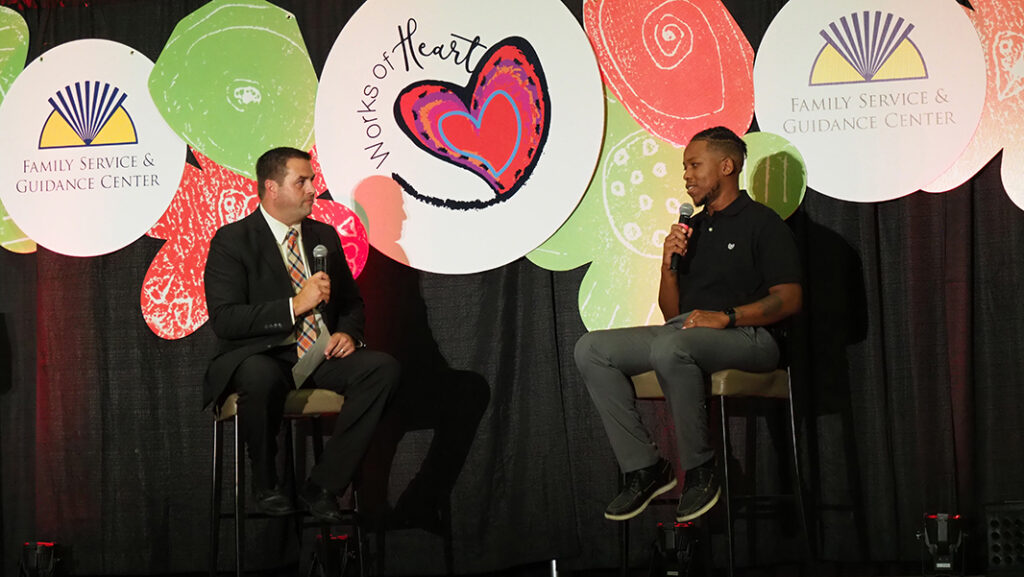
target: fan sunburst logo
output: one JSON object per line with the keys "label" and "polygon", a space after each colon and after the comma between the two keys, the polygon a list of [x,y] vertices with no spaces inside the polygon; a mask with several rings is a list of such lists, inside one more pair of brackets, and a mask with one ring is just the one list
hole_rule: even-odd
{"label": "fan sunburst logo", "polygon": [[927,67],[920,51],[910,36],[915,26],[903,17],[890,13],[864,11],[844,16],[831,23],[819,32],[825,43],[815,60],[810,75],[810,86],[918,79],[928,79]]}
{"label": "fan sunburst logo", "polygon": [[67,148],[89,146],[137,144],[138,139],[134,123],[124,104],[128,97],[124,91],[108,82],[87,81],[67,85],[47,100],[53,110],[46,119],[39,138],[39,149]]}

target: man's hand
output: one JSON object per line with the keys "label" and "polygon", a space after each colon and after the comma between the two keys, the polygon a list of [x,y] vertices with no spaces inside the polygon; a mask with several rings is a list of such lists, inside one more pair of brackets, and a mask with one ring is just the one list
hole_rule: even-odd
{"label": "man's hand", "polygon": [[342,332],[336,332],[331,335],[329,342],[325,350],[325,354],[326,358],[343,358],[353,353],[357,349],[356,344],[352,337],[346,333]]}
{"label": "man's hand", "polygon": [[330,298],[330,279],[325,272],[317,272],[303,282],[301,290],[292,300],[294,314],[297,318],[316,307],[321,302],[328,302]]}
{"label": "man's hand", "polygon": [[663,258],[662,269],[667,270],[670,268],[672,255],[677,254],[681,256],[685,256],[687,248],[688,240],[693,230],[680,224],[676,223],[672,225],[668,235],[666,236],[663,247]]}
{"label": "man's hand", "polygon": [[729,317],[725,313],[718,311],[694,310],[687,318],[683,324],[682,329],[688,329],[698,327],[702,327],[720,329],[724,329],[728,325]]}

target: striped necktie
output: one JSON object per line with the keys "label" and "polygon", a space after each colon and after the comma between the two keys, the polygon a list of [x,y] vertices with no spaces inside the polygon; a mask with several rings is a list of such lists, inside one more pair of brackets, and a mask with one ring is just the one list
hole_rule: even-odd
{"label": "striped necktie", "polygon": [[[303,281],[306,277],[302,260],[297,247],[298,233],[293,229],[289,229],[286,239],[287,259],[291,281],[296,294],[301,290]],[[309,311],[301,317],[296,330],[297,354],[300,359],[313,344],[317,337],[317,330],[313,311]]]}

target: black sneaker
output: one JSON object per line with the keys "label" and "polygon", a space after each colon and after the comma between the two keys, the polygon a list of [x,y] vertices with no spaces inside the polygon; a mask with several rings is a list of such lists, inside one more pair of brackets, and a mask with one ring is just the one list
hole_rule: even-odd
{"label": "black sneaker", "polygon": [[263,489],[255,490],[253,496],[257,510],[267,515],[274,516],[282,516],[294,513],[296,509],[290,497],[283,492],[278,488],[272,489]]}
{"label": "black sneaker", "polygon": [[618,521],[627,520],[639,514],[644,510],[651,500],[675,487],[677,483],[671,463],[663,459],[659,459],[657,463],[646,468],[626,473],[625,486],[622,491],[607,507],[604,516],[608,519]]}
{"label": "black sneaker", "polygon": [[721,489],[716,470],[712,462],[711,466],[702,466],[686,471],[683,488],[676,511],[676,522],[683,522],[692,520],[702,515],[708,511],[719,501]]}

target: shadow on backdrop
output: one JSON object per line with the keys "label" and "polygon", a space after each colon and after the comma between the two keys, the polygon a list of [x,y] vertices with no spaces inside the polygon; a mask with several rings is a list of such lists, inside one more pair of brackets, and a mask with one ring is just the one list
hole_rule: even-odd
{"label": "shadow on backdrop", "polygon": [[[811,536],[822,538],[820,527],[815,531],[815,522],[821,523],[826,515],[833,518],[837,515],[852,519],[856,541],[843,543],[846,550],[855,549],[861,558],[868,559],[869,530],[864,513],[866,507],[856,440],[852,402],[848,348],[866,339],[868,327],[867,301],[862,260],[851,244],[840,234],[811,220],[804,210],[799,210],[789,219],[802,248],[805,271],[804,309],[792,327],[790,352],[798,414],[803,416],[808,462],[804,475],[810,484]],[[826,455],[823,450],[833,439],[819,438],[822,432],[820,422],[834,416],[842,444],[833,450],[843,451],[840,457]],[[826,488],[826,479],[835,473],[821,469],[827,461],[831,466],[838,462],[845,464],[846,492],[839,487]],[[838,493],[846,496],[848,502],[832,502]],[[822,553],[819,541],[817,552]]]}
{"label": "shadow on backdrop", "polygon": [[[447,570],[452,571],[450,495],[460,474],[490,399],[490,387],[481,374],[449,367],[433,337],[420,287],[420,272],[392,260],[372,248],[366,266],[359,279],[367,309],[367,342],[373,347],[391,354],[402,363],[402,383],[384,416],[363,462],[360,485],[361,508],[374,523],[380,535],[389,530],[420,529],[444,537]],[[399,442],[411,431],[433,431],[429,447],[415,474],[395,500],[387,493],[395,464],[408,458],[397,454]]]}

